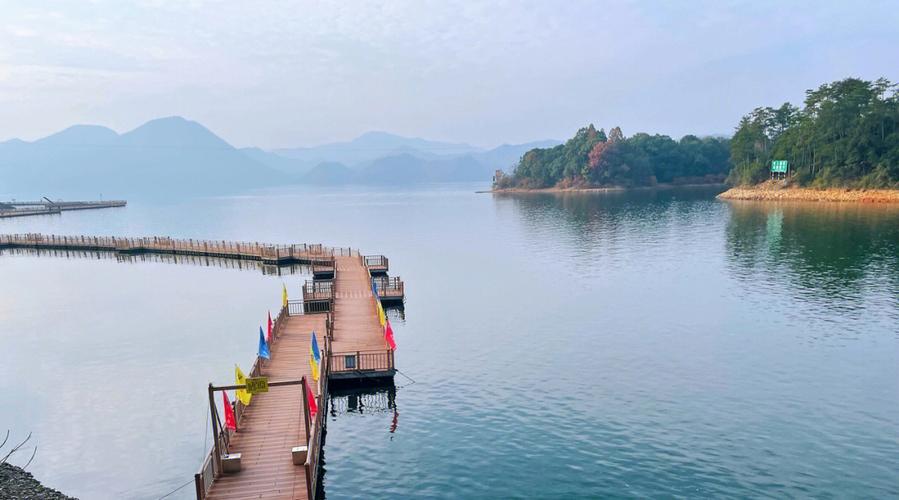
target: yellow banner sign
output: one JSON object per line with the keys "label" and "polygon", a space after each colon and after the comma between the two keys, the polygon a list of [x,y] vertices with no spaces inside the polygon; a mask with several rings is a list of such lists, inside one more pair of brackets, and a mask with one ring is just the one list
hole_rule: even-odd
{"label": "yellow banner sign", "polygon": [[268,381],[267,377],[253,377],[246,379],[246,389],[249,394],[255,394],[268,392]]}

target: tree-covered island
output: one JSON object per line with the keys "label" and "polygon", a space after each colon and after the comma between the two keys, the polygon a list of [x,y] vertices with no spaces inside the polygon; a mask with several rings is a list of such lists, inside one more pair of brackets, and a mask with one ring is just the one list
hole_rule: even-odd
{"label": "tree-covered island", "polygon": [[551,148],[529,150],[521,159],[511,175],[498,176],[496,187],[500,189],[509,188],[538,189],[543,188],[635,187],[652,186],[661,183],[698,183],[723,182],[729,170],[729,140],[715,137],[700,138],[689,134],[677,141],[666,135],[639,133],[626,138],[619,127],[612,128],[607,135],[603,129],[597,130],[592,124],[581,129],[565,143]]}
{"label": "tree-covered island", "polygon": [[[510,175],[499,175],[495,185],[496,189],[587,188],[652,186],[658,184],[690,184],[726,181],[735,188],[723,197],[758,199],[806,198],[823,199],[820,195],[800,196],[802,189],[899,190],[899,96],[896,85],[883,78],[873,81],[849,78],[808,90],[802,108],[786,103],[776,108],[758,107],[741,119],[732,138],[686,136],[677,141],[667,136],[639,133],[626,138],[617,126],[607,134],[591,125],[583,128],[564,144],[549,149],[533,149],[523,156]],[[789,161],[789,176],[775,183],[769,181],[771,163],[774,159]],[[779,191],[777,195],[753,196],[752,191]],[[899,200],[896,192],[881,196],[888,201]]]}

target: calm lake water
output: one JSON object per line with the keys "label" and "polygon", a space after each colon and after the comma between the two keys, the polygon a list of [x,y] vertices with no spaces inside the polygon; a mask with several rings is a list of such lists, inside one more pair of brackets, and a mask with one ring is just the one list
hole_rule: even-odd
{"label": "calm lake water", "polygon": [[[607,194],[495,196],[473,192],[486,186],[457,185],[416,189],[283,189],[231,197],[131,202],[127,208],[0,221],[0,231],[234,239],[274,242],[318,242],[389,255],[392,274],[404,278],[408,295],[404,317],[392,312],[398,345],[396,391],[336,397],[331,404],[325,453],[325,487],[328,498],[681,497],[899,497],[899,211],[896,207],[740,204],[716,201],[710,189]],[[7,252],[0,259],[0,432],[12,428],[12,441],[32,431],[39,451],[29,469],[48,485],[83,498],[156,498],[192,479],[210,443],[204,440],[207,382],[230,383],[234,362],[249,368],[266,310],[278,308],[282,281],[296,296],[303,274],[268,276],[256,268],[173,264],[168,258],[123,263],[110,256],[51,257]],[[192,498],[192,484],[171,497]],[[24,464],[31,450],[11,460]]]}

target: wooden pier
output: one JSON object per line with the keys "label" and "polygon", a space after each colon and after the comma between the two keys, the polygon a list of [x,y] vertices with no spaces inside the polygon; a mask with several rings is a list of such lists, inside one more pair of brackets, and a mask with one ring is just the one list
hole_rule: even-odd
{"label": "wooden pier", "polygon": [[334,256],[359,256],[359,252],[350,248],[337,248],[314,244],[273,245],[256,242],[240,242],[221,240],[176,239],[164,236],[145,237],[81,236],[47,235],[36,233],[0,235],[0,248],[21,248],[108,251],[129,254],[151,253],[200,256],[261,261],[266,264],[293,264],[326,265],[332,262]]}
{"label": "wooden pier", "polygon": [[[209,385],[209,400],[214,440],[212,448],[194,478],[197,499],[315,499],[320,493],[320,458],[330,384],[375,384],[391,380],[396,372],[393,352],[387,344],[378,315],[378,304],[372,290],[373,281],[378,285],[382,302],[404,298],[404,285],[400,279],[387,276],[387,258],[383,256],[363,256],[355,249],[306,244],[284,245],[159,237],[134,238],[24,234],[20,235],[0,235],[0,248],[34,249],[67,252],[102,251],[124,256],[144,254],[203,256],[225,259],[260,261],[273,264],[298,263],[310,265],[314,275],[327,276],[331,279],[314,279],[303,283],[303,300],[287,300],[274,321],[269,361],[257,357],[247,376],[267,378],[268,391],[255,394],[247,406],[238,400],[233,402],[237,431],[223,428],[224,417],[220,412],[220,391],[247,389],[247,385]],[[322,358],[318,374],[313,374],[310,359],[311,334],[315,330]],[[307,385],[312,392],[318,411],[313,414],[305,396]]]}
{"label": "wooden pier", "polygon": [[[285,381],[300,380],[302,384],[279,387],[280,391],[255,395],[248,407],[236,400],[237,432],[232,432],[215,427],[216,443],[194,479],[198,499],[234,500],[245,498],[292,499],[315,499],[319,491],[321,437],[326,421],[323,416],[327,410],[328,388],[331,383],[359,382],[369,384],[392,379],[396,373],[393,352],[387,345],[378,319],[376,302],[371,288],[372,276],[364,257],[357,254],[334,257],[334,280],[308,281],[303,286],[303,301],[290,301],[280,312],[274,325],[271,361],[257,359],[249,376]],[[310,338],[313,329],[323,341],[321,372],[318,382],[314,382],[309,361]],[[240,471],[227,473],[217,456],[234,456],[240,454]],[[305,384],[309,384],[316,398],[317,413],[312,415],[303,395]],[[292,452],[298,446],[305,446],[305,459],[300,465]],[[213,421],[219,421],[215,399],[210,397]],[[317,306],[312,304],[327,304],[327,309]],[[210,384],[210,394],[217,389]]]}
{"label": "wooden pier", "polygon": [[[223,430],[220,423],[223,419],[218,413],[218,399],[210,397],[215,439],[213,447],[195,477],[196,498],[234,500],[249,498],[293,499],[315,498],[319,485],[319,460],[328,392],[327,360],[323,359],[318,383],[313,379],[309,362],[311,334],[314,330],[328,352],[331,334],[330,316],[326,314],[290,315],[288,308],[283,308],[275,321],[270,362],[257,357],[248,377],[268,377],[270,387],[268,392],[253,395],[249,405],[245,406],[238,400],[233,403],[238,431]],[[240,454],[240,472],[225,473],[221,457]],[[318,413],[311,415],[305,397],[307,383],[318,401]],[[306,453],[302,460],[294,460],[293,448],[306,446]],[[279,381],[288,382],[282,386],[272,386]],[[214,393],[214,386],[210,385],[210,393]]]}
{"label": "wooden pier", "polygon": [[371,287],[371,272],[366,263],[368,259],[356,257],[337,257],[334,285],[335,293],[333,315],[335,319],[330,358],[330,374],[333,379],[345,380],[349,379],[367,381],[382,378],[392,378],[395,374],[393,352],[386,346],[384,331],[379,322],[373,293]]}
{"label": "wooden pier", "polygon": [[22,202],[16,201],[4,202],[0,202],[0,218],[17,217],[35,215],[58,214],[64,211],[83,210],[122,207],[127,205],[127,201],[121,200],[97,201],[53,201],[46,199],[39,201],[26,201]]}

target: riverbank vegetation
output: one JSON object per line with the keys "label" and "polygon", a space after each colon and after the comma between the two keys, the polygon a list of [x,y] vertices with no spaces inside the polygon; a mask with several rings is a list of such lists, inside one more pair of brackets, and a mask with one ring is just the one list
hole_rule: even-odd
{"label": "riverbank vegetation", "polygon": [[852,188],[899,188],[899,98],[896,85],[883,78],[873,81],[850,78],[822,85],[817,89],[808,91],[802,108],[786,103],[777,108],[757,108],[742,118],[731,141],[731,161],[734,165],[727,182],[737,186],[754,185],[768,179],[771,160],[788,160],[790,167],[792,184],[817,188],[835,187]]}
{"label": "riverbank vegetation", "polygon": [[592,124],[581,129],[565,143],[551,148],[533,149],[524,154],[512,174],[498,176],[496,184],[497,189],[519,188],[532,189],[555,187],[563,188],[594,187],[626,187],[649,186],[659,183],[687,184],[696,183],[722,182],[729,171],[729,143],[727,139],[711,137],[704,138],[688,135],[677,141],[666,135],[639,133],[626,138],[619,127],[613,127],[607,135],[603,129],[597,130]]}
{"label": "riverbank vegetation", "polygon": [[802,108],[786,103],[777,108],[765,107],[756,108],[741,119],[732,138],[685,136],[677,142],[668,136],[640,133],[626,138],[617,126],[607,134],[591,125],[583,128],[564,144],[551,148],[529,150],[521,159],[511,175],[499,175],[495,187],[499,189],[622,187],[650,186],[657,183],[690,184],[727,180],[729,184],[743,187],[756,185],[770,178],[770,165],[773,160],[787,160],[790,166],[789,185],[815,188],[899,189],[899,86],[883,78],[873,81],[849,78],[808,90]]}

